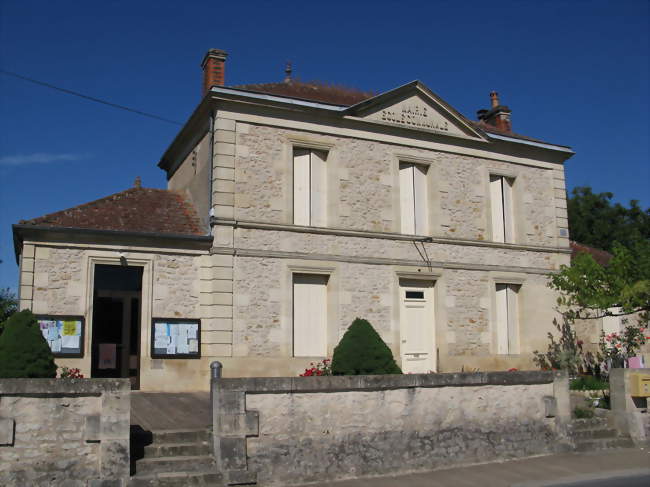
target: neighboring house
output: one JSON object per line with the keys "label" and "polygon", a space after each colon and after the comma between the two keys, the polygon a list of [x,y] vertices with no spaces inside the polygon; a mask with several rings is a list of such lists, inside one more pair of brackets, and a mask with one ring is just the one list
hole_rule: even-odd
{"label": "neighboring house", "polygon": [[86,376],[128,376],[144,390],[192,390],[208,388],[209,362],[221,360],[226,376],[292,376],[312,362],[329,356],[354,317],[367,318],[387,343],[405,372],[454,371],[469,367],[490,370],[532,367],[531,351],[546,348],[557,296],[546,286],[547,274],[570,260],[563,163],[574,153],[568,148],[512,133],[509,111],[492,92],[490,110],[479,110],[479,121],[469,121],[417,80],[376,96],[348,89],[291,80],[289,71],[284,83],[224,87],[225,52],[211,49],[204,58],[204,97],[158,163],[168,177],[168,190],[133,188],[91,203],[14,225],[16,252],[20,262],[20,304],[43,317],[42,330],[59,357],[57,363],[81,368]]}

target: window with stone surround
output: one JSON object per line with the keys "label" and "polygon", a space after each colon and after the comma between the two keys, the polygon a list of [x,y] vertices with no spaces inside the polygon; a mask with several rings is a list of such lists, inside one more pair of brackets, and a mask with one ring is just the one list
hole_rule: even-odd
{"label": "window with stone surround", "polygon": [[512,191],[514,179],[505,176],[490,174],[490,196],[492,227],[492,239],[494,242],[515,243],[514,232],[513,203]]}
{"label": "window with stone surround", "polygon": [[401,217],[401,233],[412,235],[428,235],[428,208],[427,185],[427,174],[428,166],[410,163],[400,163],[399,168],[400,205]]}
{"label": "window with stone surround", "polygon": [[327,155],[325,151],[301,148],[294,148],[293,153],[293,221],[294,225],[311,226],[319,226],[323,227],[327,225],[327,167],[326,163]]}
{"label": "window with stone surround", "polygon": [[327,353],[327,291],[328,275],[312,274],[301,274],[293,273],[293,357],[325,357]]}
{"label": "window with stone surround", "polygon": [[515,284],[507,283],[495,283],[496,305],[495,311],[496,329],[496,354],[515,354],[519,353],[519,330],[518,307],[518,297],[520,286]]}

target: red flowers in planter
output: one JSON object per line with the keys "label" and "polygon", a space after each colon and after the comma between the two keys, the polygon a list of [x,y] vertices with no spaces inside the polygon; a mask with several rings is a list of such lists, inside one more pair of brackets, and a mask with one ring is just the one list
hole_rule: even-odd
{"label": "red flowers in planter", "polygon": [[325,376],[332,375],[331,370],[331,359],[325,359],[321,361],[316,363],[310,363],[311,368],[307,368],[303,374],[300,374],[300,377]]}

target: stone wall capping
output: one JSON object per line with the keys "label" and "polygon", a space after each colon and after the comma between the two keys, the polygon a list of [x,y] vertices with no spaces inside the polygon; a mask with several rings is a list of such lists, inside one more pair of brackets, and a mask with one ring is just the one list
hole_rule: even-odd
{"label": "stone wall capping", "polygon": [[16,395],[37,397],[44,394],[49,396],[58,394],[84,396],[99,396],[105,393],[114,392],[128,393],[131,389],[129,379],[21,379],[0,379],[0,395],[5,396]]}
{"label": "stone wall capping", "polygon": [[263,378],[229,378],[213,379],[213,386],[222,391],[234,391],[252,394],[260,393],[340,392],[345,391],[382,390],[416,387],[430,388],[434,387],[498,385],[521,385],[544,384],[552,383],[554,379],[553,373],[548,371],[515,371],[511,372],[442,373],[390,375],[337,376],[305,377]]}

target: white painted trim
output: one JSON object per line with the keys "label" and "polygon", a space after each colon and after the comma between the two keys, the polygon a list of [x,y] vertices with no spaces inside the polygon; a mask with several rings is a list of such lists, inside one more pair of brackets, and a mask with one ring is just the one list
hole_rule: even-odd
{"label": "white painted trim", "polygon": [[543,148],[572,154],[576,153],[567,147],[544,143],[539,142],[529,141],[528,140],[503,136],[487,132],[488,137],[499,140],[502,140],[511,142]]}

